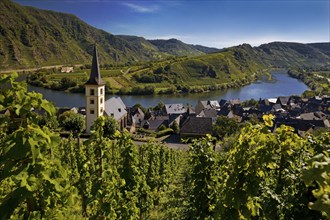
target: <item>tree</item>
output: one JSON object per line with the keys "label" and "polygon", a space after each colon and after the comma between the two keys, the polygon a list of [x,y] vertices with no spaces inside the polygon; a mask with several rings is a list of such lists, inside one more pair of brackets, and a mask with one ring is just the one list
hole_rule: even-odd
{"label": "tree", "polygon": [[226,135],[227,136],[237,133],[239,130],[239,126],[237,122],[234,119],[226,117],[227,116],[219,116],[216,121],[213,127],[213,135],[219,139],[223,139]]}
{"label": "tree", "polygon": [[91,128],[92,131],[98,131],[103,137],[107,137],[109,138],[113,137],[113,136],[118,129],[119,128],[118,125],[117,121],[111,116],[101,116],[96,119]]}
{"label": "tree", "polygon": [[163,110],[165,105],[164,104],[161,100],[154,108],[153,106],[153,110],[158,111],[162,111]]}
{"label": "tree", "polygon": [[72,112],[73,111],[67,111],[65,112],[59,116],[60,126],[64,128],[65,130],[70,131],[76,136],[78,136],[85,128],[85,120],[83,116],[81,114]]}
{"label": "tree", "polygon": [[178,133],[177,134],[179,133],[179,129],[180,129],[178,124],[175,120],[171,126],[172,130],[173,128],[174,133]]}

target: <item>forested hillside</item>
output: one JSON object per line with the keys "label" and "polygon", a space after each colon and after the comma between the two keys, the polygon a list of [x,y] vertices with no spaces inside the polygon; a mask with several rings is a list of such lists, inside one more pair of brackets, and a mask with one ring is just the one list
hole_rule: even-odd
{"label": "forested hillside", "polygon": [[[100,46],[99,50],[101,63],[112,63],[117,62],[122,63],[144,61],[160,59],[173,55],[192,55],[205,54],[194,47],[177,41],[181,48],[180,51],[168,50],[160,49],[150,43],[144,47],[142,43],[131,42],[129,37],[120,36],[116,36],[102,30],[93,27],[87,24],[74,15],[37,9],[32,7],[25,7],[7,0],[0,0],[0,69],[19,67],[23,68],[30,67],[34,67],[58,64],[85,64],[89,62],[92,51],[92,46],[95,42]],[[147,42],[144,38],[135,38]]]}
{"label": "forested hillside", "polygon": [[215,147],[215,139],[209,135],[202,139],[193,141],[188,151],[171,150],[161,144],[149,143],[139,146],[135,145],[128,133],[109,133],[105,118],[101,117],[96,120],[91,137],[86,141],[79,140],[79,130],[75,130],[69,138],[63,139],[56,130],[56,111],[53,105],[42,98],[41,94],[26,91],[26,86],[15,81],[15,75],[0,77],[0,112],[7,112],[0,117],[0,211],[2,219],[230,219],[329,219],[329,176],[330,160],[329,153],[330,131],[321,133],[317,136],[299,137],[290,127],[282,126],[272,132],[268,129],[273,126],[273,116],[265,115],[263,124],[247,124],[237,133],[218,142],[220,149]]}
{"label": "forested hillside", "polygon": [[[125,64],[129,65],[154,60],[162,60],[169,57],[176,56],[192,56],[222,52],[223,50],[196,45],[192,45],[186,44],[176,39],[162,40],[147,40],[141,37],[131,36],[117,36],[91,26],[87,24],[74,15],[50,11],[42,10],[30,7],[25,7],[7,0],[0,0],[0,70],[8,69],[36,67],[59,64],[67,65],[78,64],[88,64],[90,61],[93,44],[99,45],[100,60],[101,64]],[[321,43],[307,44],[280,42],[266,44],[254,48],[251,55],[258,54],[258,60],[262,60],[270,66],[277,67],[308,66],[318,66],[330,62],[329,54],[330,52],[329,43]]]}
{"label": "forested hillside", "polygon": [[274,43],[264,44],[257,48],[264,52],[262,56],[264,61],[275,67],[286,67],[284,68],[293,67],[308,67],[321,66],[326,64],[330,64],[330,57],[329,53],[330,49],[330,42],[325,43],[305,44],[298,43],[280,42],[272,42]]}

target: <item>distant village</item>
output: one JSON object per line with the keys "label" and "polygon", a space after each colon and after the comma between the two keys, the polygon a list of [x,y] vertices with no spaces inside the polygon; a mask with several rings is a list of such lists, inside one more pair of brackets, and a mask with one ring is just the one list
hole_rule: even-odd
{"label": "distant village", "polygon": [[[287,97],[282,97],[259,100],[256,106],[243,107],[240,100],[211,100],[199,101],[195,107],[188,106],[181,103],[175,104],[165,104],[161,110],[154,110],[148,109],[145,114],[140,107],[133,109],[124,105],[120,97],[112,97],[106,101],[105,115],[113,116],[119,124],[121,130],[126,129],[136,135],[138,128],[156,132],[162,127],[170,128],[175,122],[179,127],[179,132],[180,138],[196,138],[205,136],[207,134],[212,134],[212,127],[218,116],[225,116],[233,119],[238,123],[249,121],[253,119],[263,120],[262,116],[266,114],[272,114],[275,116],[273,130],[282,125],[292,126],[299,135],[304,136],[309,133],[322,129],[330,129],[330,96],[316,96],[316,97],[305,99],[298,96],[291,96]],[[59,109],[59,115],[65,111],[72,111],[86,115],[86,108],[75,108],[67,109]]]}

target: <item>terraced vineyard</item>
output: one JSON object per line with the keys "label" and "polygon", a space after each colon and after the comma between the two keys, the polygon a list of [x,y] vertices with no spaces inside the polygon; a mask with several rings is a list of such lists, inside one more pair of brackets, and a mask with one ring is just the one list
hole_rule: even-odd
{"label": "terraced vineyard", "polygon": [[[231,87],[236,87],[244,85],[254,81],[259,76],[266,73],[268,66],[259,60],[252,47],[248,45],[241,45],[243,46],[234,47],[222,52],[194,57],[184,57],[170,58],[165,60],[149,62],[142,64],[130,66],[112,67],[108,66],[100,71],[103,79],[106,83],[108,93],[135,94],[138,89],[138,94],[145,94],[144,89],[148,87],[148,94],[152,90],[151,94],[158,93],[195,92],[202,92],[210,90],[225,89]],[[28,81],[32,84],[49,88],[55,88],[65,89],[69,89],[82,92],[83,85],[87,79],[90,69],[79,69],[72,73],[58,73],[59,70],[48,71],[48,73],[41,71],[34,75],[33,79]],[[58,87],[58,84],[63,82],[63,78],[65,83],[68,81],[73,82],[68,86]]]}

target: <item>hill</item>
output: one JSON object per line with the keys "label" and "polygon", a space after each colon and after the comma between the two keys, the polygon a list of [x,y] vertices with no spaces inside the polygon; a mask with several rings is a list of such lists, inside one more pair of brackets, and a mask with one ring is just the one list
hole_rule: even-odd
{"label": "hill", "polygon": [[325,54],[329,56],[330,56],[330,42],[326,42],[328,43],[314,43],[308,44],[308,45],[318,49],[324,53]]}
{"label": "hill", "polygon": [[179,44],[180,52],[172,49],[167,50],[162,47],[159,48],[142,38],[136,37],[132,37],[116,36],[102,30],[93,27],[84,22],[74,15],[45,10],[42,10],[31,7],[25,7],[7,0],[0,0],[0,65],[1,69],[13,68],[18,67],[23,68],[58,64],[89,63],[91,58],[92,46],[95,42],[99,45],[100,63],[128,63],[161,59],[165,58],[172,55],[200,55],[205,53],[184,44],[178,41],[170,47],[176,48],[175,44]]}
{"label": "hill", "polygon": [[[103,79],[106,83],[108,92],[123,94],[144,94],[188,92],[202,92],[210,90],[226,89],[232,87],[238,87],[253,82],[267,71],[268,65],[261,58],[260,51],[253,48],[249,45],[246,44],[226,49],[221,52],[198,56],[190,57],[173,57],[160,61],[154,61],[142,64],[132,65],[121,67],[111,67],[100,71]],[[83,92],[83,85],[86,81],[89,70],[77,70],[76,72],[68,74],[64,73],[46,74],[38,73],[29,78],[29,82],[34,85],[55,89],[67,89],[71,86],[77,86],[73,91],[78,91]],[[144,40],[133,37],[132,39],[142,42]],[[144,46],[148,46],[146,41]],[[68,81],[71,81],[68,87]]]}
{"label": "hill", "polygon": [[219,52],[220,50],[216,48],[207,47],[199,45],[192,45],[184,43],[181,41],[176,39],[162,40],[146,40],[146,39],[142,37],[123,35],[117,35],[117,36],[130,42],[141,49],[142,50],[149,50],[151,54],[152,53],[157,54],[165,54],[171,56],[171,55],[178,56],[192,56],[201,55],[209,53]]}
{"label": "hill", "polygon": [[[133,88],[145,87],[154,88],[153,93],[190,92],[194,92],[240,86],[251,82],[268,69],[275,67],[287,68],[296,67],[309,67],[330,65],[329,50],[329,43],[317,43],[307,44],[284,42],[274,42],[255,47],[245,44],[220,50],[197,45],[186,44],[176,39],[162,40],[147,40],[142,37],[122,35],[116,36],[102,30],[94,28],[73,15],[38,9],[31,7],[24,7],[7,0],[0,0],[0,70],[18,67],[22,68],[61,64],[90,64],[93,43],[97,43],[99,50],[99,59],[101,64],[115,64],[114,67],[103,70],[103,76],[112,90],[116,92],[137,94],[141,92]],[[51,88],[67,88],[60,85],[58,81],[65,77],[73,78],[78,85],[84,82],[87,70],[69,75],[50,76],[43,84],[37,83],[39,85]]]}
{"label": "hill", "polygon": [[330,63],[329,48],[330,43],[324,43],[306,44],[286,42],[271,42],[273,43],[264,44],[255,49],[261,50],[264,53],[262,54],[264,61],[275,67],[286,67],[284,68],[293,67],[298,67],[319,66],[324,65]]}

